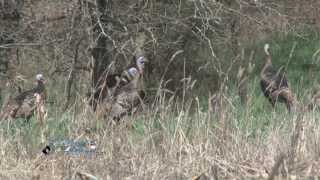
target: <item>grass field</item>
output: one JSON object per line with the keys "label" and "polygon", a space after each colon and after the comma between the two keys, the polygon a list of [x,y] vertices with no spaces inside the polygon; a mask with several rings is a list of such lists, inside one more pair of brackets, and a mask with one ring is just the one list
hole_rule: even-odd
{"label": "grass field", "polygon": [[[74,103],[65,113],[58,102],[63,98],[58,96],[57,92],[49,92],[50,99],[55,99],[55,103],[48,105],[48,116],[45,127],[41,127],[35,118],[28,120],[20,119],[0,122],[0,179],[81,179],[78,173],[88,173],[95,176],[99,179],[191,179],[198,176],[216,178],[235,179],[260,178],[272,178],[307,176],[320,176],[319,146],[320,132],[319,117],[320,113],[316,111],[306,112],[299,110],[293,114],[288,114],[283,104],[279,104],[274,111],[262,94],[259,85],[259,70],[263,61],[262,48],[265,41],[260,44],[248,45],[248,49],[257,51],[254,60],[255,68],[249,79],[249,99],[247,108],[241,104],[236,87],[232,81],[228,82],[228,89],[225,93],[226,103],[221,109],[221,115],[213,114],[208,108],[207,97],[203,96],[188,98],[182,103],[180,98],[170,98],[161,93],[155,102],[148,104],[143,111],[123,119],[122,123],[118,125],[108,125],[102,120],[97,118],[87,105],[83,96],[77,96]],[[316,87],[319,77],[318,57],[317,52],[320,48],[320,38],[316,35],[301,37],[294,36],[280,37],[275,37],[270,42],[275,67],[286,66],[288,78],[301,106],[308,102],[312,89]],[[48,156],[41,155],[41,150],[50,139],[64,139],[91,139],[97,141],[98,153],[94,156],[73,156],[60,153],[54,153]],[[310,72],[309,65],[315,66],[316,70]]]}

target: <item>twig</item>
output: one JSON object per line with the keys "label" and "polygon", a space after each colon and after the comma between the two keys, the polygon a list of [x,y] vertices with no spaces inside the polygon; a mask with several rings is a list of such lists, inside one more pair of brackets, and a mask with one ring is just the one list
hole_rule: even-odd
{"label": "twig", "polygon": [[63,39],[58,39],[56,40],[44,43],[40,42],[28,43],[12,43],[4,44],[0,45],[0,48],[5,48],[3,49],[10,48],[14,48],[18,46],[39,46],[50,45],[50,44],[58,42],[63,41]]}

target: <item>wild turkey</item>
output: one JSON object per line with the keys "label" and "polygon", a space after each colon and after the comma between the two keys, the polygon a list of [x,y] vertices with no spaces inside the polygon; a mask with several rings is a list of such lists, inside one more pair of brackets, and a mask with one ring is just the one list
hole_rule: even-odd
{"label": "wild turkey", "polygon": [[119,121],[121,117],[131,112],[136,107],[141,103],[145,95],[145,93],[141,88],[139,83],[141,75],[138,70],[134,67],[133,67],[128,70],[128,71],[132,76],[133,78],[129,83],[121,87],[117,88],[110,104],[109,111],[106,115],[110,117],[114,120],[115,120]]}
{"label": "wild turkey", "polygon": [[269,45],[265,43],[264,49],[266,56],[265,63],[260,74],[261,78],[260,84],[263,92],[265,96],[269,101],[274,108],[276,103],[276,102],[280,102],[285,103],[287,108],[290,113],[292,109],[294,104],[294,96],[291,90],[290,89],[288,81],[282,68],[277,71],[275,70],[272,64],[271,56],[269,50]]}
{"label": "wild turkey", "polygon": [[130,66],[130,67],[125,70],[120,74],[108,74],[104,75],[104,79],[101,80],[98,86],[93,94],[93,100],[94,102],[91,101],[91,105],[92,105],[94,110],[96,110],[96,106],[97,104],[102,102],[105,98],[113,96],[114,93],[116,89],[125,85],[129,83],[133,78],[128,72],[128,69],[133,68],[137,69],[139,72],[140,76],[142,76],[144,71],[146,61],[148,60],[143,56],[139,56],[135,61],[135,65]]}
{"label": "wild turkey", "polygon": [[[98,104],[97,104],[95,109],[94,109],[98,118],[104,116],[105,116],[106,112],[108,112],[111,108],[111,107],[119,92],[122,92],[122,87],[128,87],[125,85],[131,84],[132,81],[136,78],[137,74],[139,75],[138,71],[137,69],[133,67],[126,71],[124,71],[125,77],[127,79],[123,80],[118,80],[118,85],[115,87],[113,87],[113,93],[108,95],[105,99],[98,101]],[[137,81],[137,85],[139,84]]]}
{"label": "wild turkey", "polygon": [[[44,79],[42,74],[37,74],[36,77],[37,83],[36,87],[30,90],[26,91],[23,92],[14,98],[10,98],[4,105],[1,112],[0,119],[17,118],[25,118],[29,119],[33,114],[36,109],[42,112],[44,110],[43,107],[43,102],[46,97],[46,92],[44,83]],[[39,106],[41,107],[36,107]]]}
{"label": "wild turkey", "polygon": [[[96,89],[93,94],[93,96],[91,100],[90,101],[91,107],[92,105],[94,112],[96,109],[97,105],[104,101],[107,97],[111,97],[114,92],[116,88],[116,87],[121,86],[126,84],[130,81],[131,77],[125,71],[121,74],[112,74],[104,76],[105,78],[106,79],[102,80],[100,84]],[[90,95],[90,94],[91,93],[87,94]]]}

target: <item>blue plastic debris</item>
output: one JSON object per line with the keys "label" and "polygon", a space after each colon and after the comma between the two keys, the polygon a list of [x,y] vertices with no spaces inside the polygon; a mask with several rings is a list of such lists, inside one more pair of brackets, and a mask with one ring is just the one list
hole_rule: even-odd
{"label": "blue plastic debris", "polygon": [[48,144],[43,148],[42,153],[46,155],[50,154],[54,152],[62,152],[69,155],[92,155],[96,154],[97,150],[96,142],[91,140],[90,141],[86,140],[76,140],[68,139],[64,139],[62,140],[50,140]]}

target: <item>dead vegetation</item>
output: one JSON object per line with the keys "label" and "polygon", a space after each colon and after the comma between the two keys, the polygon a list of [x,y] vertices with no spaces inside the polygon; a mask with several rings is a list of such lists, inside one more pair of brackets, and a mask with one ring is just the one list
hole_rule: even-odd
{"label": "dead vegetation", "polygon": [[[0,175],[4,178],[23,179],[33,178],[48,179],[59,179],[64,178],[77,179],[91,175],[96,178],[109,179],[187,179],[205,177],[217,177],[225,179],[240,178],[250,178],[275,179],[287,177],[318,176],[319,163],[316,158],[319,151],[315,141],[319,136],[318,127],[310,124],[316,124],[315,119],[306,114],[294,116],[291,120],[286,118],[286,128],[275,127],[267,132],[266,136],[257,135],[255,138],[251,138],[238,129],[230,115],[226,115],[224,122],[229,124],[216,123],[208,118],[208,114],[200,111],[195,115],[188,115],[188,112],[180,112],[177,117],[161,113],[159,121],[160,127],[154,126],[154,113],[151,111],[135,117],[126,118],[124,123],[114,126],[104,126],[80,137],[79,132],[84,127],[80,124],[90,124],[93,128],[95,123],[84,118],[85,114],[80,114],[76,117],[77,125],[72,125],[72,131],[69,136],[82,139],[88,138],[97,140],[97,153],[89,155],[85,154],[66,154],[62,152],[58,152],[47,155],[42,155],[40,147],[31,153],[26,147],[18,134],[13,134],[14,138],[5,139],[4,128],[1,134],[2,153],[1,160],[3,164]],[[143,117],[143,133],[139,132],[138,124]],[[191,133],[188,133],[186,125],[191,126]],[[170,130],[168,124],[175,127]],[[192,125],[187,123],[194,119]],[[308,124],[304,119],[308,118]],[[278,119],[274,116],[272,118]]]}

